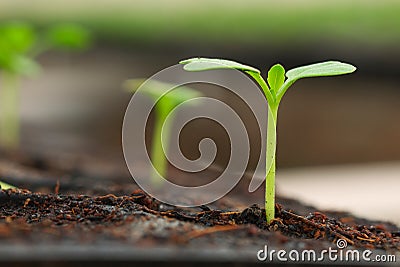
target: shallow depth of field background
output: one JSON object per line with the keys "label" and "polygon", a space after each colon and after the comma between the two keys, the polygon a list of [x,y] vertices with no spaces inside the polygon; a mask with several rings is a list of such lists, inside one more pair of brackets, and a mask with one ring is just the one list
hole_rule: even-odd
{"label": "shallow depth of field background", "polygon": [[[290,196],[299,197],[317,206],[351,210],[373,218],[387,218],[388,214],[400,201],[394,190],[400,183],[400,73],[400,2],[387,0],[379,1],[313,1],[309,0],[289,1],[213,1],[129,1],[125,0],[107,1],[55,1],[45,0],[35,1],[1,0],[0,5],[0,21],[20,20],[29,21],[40,27],[57,22],[77,22],[91,29],[95,37],[95,45],[87,52],[75,54],[48,53],[39,58],[44,67],[41,77],[24,80],[22,92],[21,113],[23,124],[23,149],[35,154],[67,154],[82,153],[107,159],[119,175],[127,174],[121,151],[121,122],[131,95],[121,89],[122,82],[129,78],[148,77],[160,70],[185,58],[197,56],[227,58],[258,67],[265,73],[272,64],[280,63],[288,69],[304,64],[333,59],[351,63],[358,67],[357,72],[347,76],[299,80],[285,95],[280,109],[278,131],[278,190]],[[379,203],[373,201],[371,196],[376,196]]]}

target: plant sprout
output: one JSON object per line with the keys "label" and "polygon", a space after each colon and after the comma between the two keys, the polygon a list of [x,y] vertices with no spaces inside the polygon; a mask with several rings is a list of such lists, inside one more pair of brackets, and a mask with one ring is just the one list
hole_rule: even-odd
{"label": "plant sprout", "polygon": [[19,84],[21,77],[34,75],[38,73],[40,69],[39,65],[35,59],[40,54],[51,49],[66,50],[81,50],[86,48],[90,43],[90,36],[87,30],[77,25],[71,24],[62,24],[53,26],[44,31],[39,32],[34,29],[32,25],[22,22],[11,22],[4,24],[0,24],[0,69],[1,73],[0,100],[0,144],[7,149],[16,149],[19,144],[19,116],[18,112],[19,94]]}
{"label": "plant sprout", "polygon": [[268,169],[266,171],[266,180],[265,203],[266,219],[269,224],[275,217],[275,184],[276,162],[276,136],[277,118],[279,105],[283,96],[291,85],[299,79],[308,77],[331,76],[346,74],[354,72],[356,68],[349,64],[336,61],[330,61],[308,65],[292,69],[286,72],[282,65],[278,64],[271,67],[268,72],[266,82],[259,70],[230,60],[203,58],[191,58],[180,62],[186,71],[201,71],[217,69],[237,69],[249,75],[256,81],[263,91],[268,103],[267,141],[266,148],[266,165]]}
{"label": "plant sprout", "polygon": [[14,186],[8,184],[1,181],[0,182],[0,190],[5,190],[15,188]]}
{"label": "plant sprout", "polygon": [[[167,173],[167,160],[164,153],[168,153],[168,143],[163,144],[161,136],[164,132],[164,140],[169,140],[172,125],[166,121],[167,117],[174,108],[188,100],[201,96],[201,92],[186,86],[181,86],[177,87],[171,84],[154,80],[148,80],[144,83],[144,79],[133,79],[125,82],[125,87],[130,91],[135,91],[140,87],[142,92],[148,95],[153,101],[157,101],[155,108],[156,118],[155,116],[153,135],[151,147],[151,160],[154,167],[155,168],[151,175],[151,181],[155,184],[159,184],[160,182],[159,176],[166,177]],[[175,88],[169,92],[168,90],[172,88]],[[168,93],[162,95],[163,91]]]}

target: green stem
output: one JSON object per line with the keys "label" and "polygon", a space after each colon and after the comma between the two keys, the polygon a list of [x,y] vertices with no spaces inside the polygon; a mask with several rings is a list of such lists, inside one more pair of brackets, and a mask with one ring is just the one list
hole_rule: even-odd
{"label": "green stem", "polygon": [[156,108],[156,114],[157,116],[155,120],[153,135],[153,139],[151,157],[152,163],[154,167],[151,176],[151,180],[153,184],[160,184],[161,182],[159,178],[159,175],[166,179],[168,164],[168,162],[164,153],[167,153],[168,149],[168,142],[163,145],[162,140],[162,132],[164,132],[165,140],[169,140],[172,125],[169,123],[164,123],[168,115],[173,108],[174,107],[166,103],[162,103],[158,102]]}
{"label": "green stem", "polygon": [[18,75],[6,72],[2,72],[2,79],[3,85],[0,89],[0,144],[7,149],[16,149],[19,144],[19,116],[18,112],[19,102],[19,84]]}
{"label": "green stem", "polygon": [[[246,72],[252,76],[255,80],[261,87],[267,99],[269,108],[268,112],[267,133],[266,156],[266,180],[265,203],[266,219],[269,224],[275,217],[275,185],[276,163],[276,139],[277,116],[279,104],[283,94],[278,96],[270,90],[267,84],[263,78],[262,78],[260,73],[250,72]],[[285,86],[290,86],[290,84],[286,83],[283,90],[286,91],[287,87]]]}
{"label": "green stem", "polygon": [[276,135],[277,117],[278,109],[278,105],[269,105],[268,117],[267,128],[267,133],[266,156],[266,161],[267,171],[266,180],[265,203],[266,219],[269,224],[275,217],[275,184],[276,162],[276,142],[277,140]]}

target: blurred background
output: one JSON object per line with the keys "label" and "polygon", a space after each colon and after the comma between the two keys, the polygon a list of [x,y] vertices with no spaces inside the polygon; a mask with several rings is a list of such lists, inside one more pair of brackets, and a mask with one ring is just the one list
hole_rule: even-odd
{"label": "blurred background", "polygon": [[[61,22],[73,22],[84,26],[92,32],[94,43],[90,49],[79,53],[47,52],[37,58],[44,68],[38,77],[24,79],[21,90],[22,149],[36,155],[88,155],[94,171],[101,157],[110,172],[98,171],[101,175],[128,176],[121,151],[121,129],[124,113],[131,96],[121,88],[125,79],[147,77],[186,58],[197,56],[227,58],[257,67],[265,73],[274,63],[280,63],[287,69],[324,60],[338,60],[354,64],[358,69],[355,74],[339,77],[317,78],[300,80],[288,91],[281,105],[278,126],[278,190],[289,196],[298,197],[323,208],[347,209],[366,216],[384,210],[383,215],[372,218],[386,218],[400,202],[394,190],[400,183],[400,119],[400,2],[395,0],[315,1],[308,0],[288,1],[225,1],[207,0],[192,2],[177,0],[164,1],[126,0],[100,1],[0,0],[0,23],[15,20],[30,22],[38,28]],[[370,195],[380,198],[378,206],[371,208]],[[357,199],[367,203],[363,214],[360,204]]]}

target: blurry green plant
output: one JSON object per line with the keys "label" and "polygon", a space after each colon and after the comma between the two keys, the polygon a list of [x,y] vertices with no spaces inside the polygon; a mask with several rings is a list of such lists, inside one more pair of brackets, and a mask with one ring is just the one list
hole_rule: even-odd
{"label": "blurry green plant", "polygon": [[184,65],[184,69],[188,71],[201,71],[217,69],[237,69],[251,76],[258,84],[261,87],[268,102],[267,142],[266,145],[266,160],[267,164],[266,177],[265,208],[267,222],[271,222],[275,217],[275,183],[276,161],[276,136],[277,118],[279,105],[283,96],[291,85],[296,81],[302,78],[312,77],[340,75],[354,72],[356,68],[349,64],[336,61],[330,61],[308,65],[292,69],[286,72],[283,66],[279,64],[274,65],[269,69],[266,82],[258,69],[229,60],[202,58],[193,58],[179,62]]}
{"label": "blurry green plant", "polygon": [[125,82],[124,86],[131,92],[135,92],[140,87],[142,92],[152,99],[153,101],[157,101],[154,109],[156,114],[154,122],[153,135],[151,146],[151,160],[154,167],[150,178],[154,184],[158,184],[161,182],[159,176],[166,178],[168,165],[165,155],[168,151],[168,141],[163,143],[162,140],[162,132],[164,135],[164,140],[169,140],[173,120],[166,121],[167,117],[172,115],[171,111],[176,107],[188,100],[201,96],[201,92],[186,86],[181,86],[177,87],[171,84],[154,80],[133,79]]}
{"label": "blurry green plant", "polygon": [[0,190],[5,190],[15,188],[15,187],[6,183],[0,181]]}
{"label": "blurry green plant", "polygon": [[90,34],[86,29],[74,24],[61,24],[52,26],[42,31],[37,31],[33,26],[28,23],[22,22],[9,22],[0,24],[0,69],[1,73],[0,100],[0,145],[7,149],[16,149],[19,145],[20,125],[18,112],[19,106],[19,90],[21,77],[37,75],[40,70],[40,66],[36,60],[37,56],[51,49],[75,51],[79,51],[87,48],[91,42],[91,38]]}

